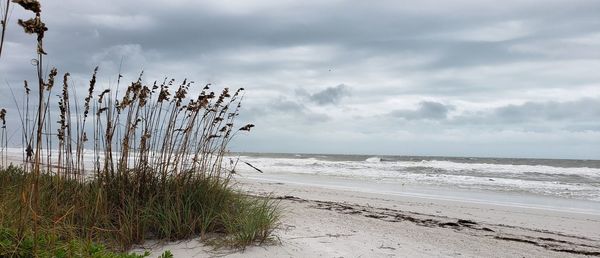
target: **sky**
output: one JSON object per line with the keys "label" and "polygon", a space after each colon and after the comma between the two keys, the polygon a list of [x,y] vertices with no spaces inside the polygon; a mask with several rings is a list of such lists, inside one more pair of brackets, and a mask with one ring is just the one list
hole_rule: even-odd
{"label": "sky", "polygon": [[[195,80],[198,92],[205,83],[212,83],[216,89],[226,87],[247,89],[239,124],[250,122],[256,125],[252,132],[239,136],[231,146],[233,151],[311,153],[372,154],[600,159],[600,1],[509,0],[445,1],[376,1],[306,0],[186,1],[61,0],[57,1],[42,1],[42,17],[49,29],[45,36],[46,64],[71,73],[75,85],[84,93],[95,65],[100,67],[98,82],[105,87],[113,86],[120,71],[127,80],[135,80],[142,69],[147,83],[166,77]],[[24,34],[16,24],[17,18],[28,18],[32,15],[12,6],[4,53],[0,62],[0,107],[7,108],[12,124],[16,123],[14,102],[9,90],[22,91],[22,81],[36,76],[30,60],[35,57],[35,37]],[[20,138],[13,132],[12,144],[18,144]]]}

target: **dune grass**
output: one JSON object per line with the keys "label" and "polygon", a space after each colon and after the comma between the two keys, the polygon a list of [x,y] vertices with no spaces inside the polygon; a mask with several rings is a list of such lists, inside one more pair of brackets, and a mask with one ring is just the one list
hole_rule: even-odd
{"label": "dune grass", "polygon": [[[37,58],[34,63],[38,81],[34,84],[24,83],[23,101],[15,101],[22,132],[23,159],[21,164],[8,166],[6,157],[0,161],[0,256],[69,256],[73,253],[95,257],[121,255],[104,250],[126,250],[149,239],[166,241],[185,239],[199,236],[203,239],[217,235],[220,242],[230,246],[242,248],[253,243],[262,243],[269,238],[279,219],[279,210],[275,202],[267,198],[251,197],[233,190],[231,180],[238,160],[226,156],[228,143],[240,132],[249,131],[254,125],[235,126],[235,119],[239,116],[244,89],[211,91],[211,84],[195,89],[192,81],[167,79],[146,83],[142,74],[123,90],[122,75],[118,75],[117,84],[99,90],[97,84],[98,68],[94,69],[85,95],[78,97],[75,88],[70,85],[70,73],[62,73],[62,87],[57,86],[61,77],[56,67],[44,72],[43,57],[46,53],[43,48],[44,33],[47,29],[41,18],[41,7],[37,0],[13,0],[36,16],[26,21],[18,20],[26,33],[37,35]],[[6,112],[3,108],[0,117],[2,124],[0,144],[6,150]]]}
{"label": "dune grass", "polygon": [[268,239],[279,217],[276,203],[268,199],[247,196],[233,190],[222,182],[208,178],[195,177],[185,182],[173,177],[167,178],[163,186],[159,176],[153,176],[147,184],[139,186],[147,194],[141,195],[135,191],[125,191],[116,195],[120,190],[130,190],[136,182],[134,178],[116,180],[110,185],[101,186],[98,180],[79,181],[62,179],[55,175],[42,174],[38,180],[40,206],[34,211],[27,195],[28,190],[22,188],[31,187],[32,174],[24,172],[21,168],[11,166],[0,171],[0,229],[10,233],[13,239],[28,239],[29,241],[12,241],[7,244],[0,240],[0,254],[14,254],[18,250],[32,250],[34,236],[41,239],[36,245],[45,247],[38,250],[47,252],[50,246],[55,246],[58,251],[63,250],[65,245],[74,241],[81,248],[91,248],[92,243],[105,243],[114,250],[126,250],[135,244],[141,244],[145,239],[177,240],[200,236],[205,239],[208,233],[220,233],[217,241],[224,245],[241,248],[254,243],[261,243]]}
{"label": "dune grass", "polygon": [[[93,257],[98,258],[102,257],[115,258],[140,258],[150,256],[149,251],[143,254],[127,253],[120,253],[109,250],[104,245],[82,240],[73,239],[68,241],[62,240],[60,236],[52,233],[48,233],[38,234],[35,241],[32,234],[25,235],[17,233],[14,229],[4,228],[0,228],[0,257],[54,257],[58,258],[77,257]],[[164,252],[161,257],[172,257],[171,252]],[[36,243],[44,248],[36,248],[33,243]]]}

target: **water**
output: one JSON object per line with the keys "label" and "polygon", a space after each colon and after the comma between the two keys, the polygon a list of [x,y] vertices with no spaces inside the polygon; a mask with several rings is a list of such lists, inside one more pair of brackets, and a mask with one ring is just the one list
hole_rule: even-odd
{"label": "water", "polygon": [[250,163],[264,171],[264,174],[258,174],[251,168],[243,164],[238,166],[238,171],[252,177],[272,180],[289,178],[307,183],[308,178],[313,178],[313,183],[324,180],[330,182],[338,180],[338,184],[348,185],[354,182],[375,185],[380,189],[385,186],[388,191],[407,192],[401,189],[428,189],[432,188],[443,189],[455,189],[454,192],[468,195],[472,193],[496,193],[497,198],[505,199],[509,195],[513,200],[523,196],[532,197],[547,203],[549,198],[557,203],[570,200],[568,203],[580,203],[582,207],[591,204],[600,208],[600,161],[596,160],[511,159],[507,158],[468,158],[446,157],[384,156],[349,155],[287,154],[240,153],[240,159]]}
{"label": "water", "polygon": [[[310,185],[383,194],[476,202],[515,206],[588,213],[600,215],[600,160],[523,159],[395,156],[293,154],[238,153],[228,157],[249,163],[265,172],[261,173],[239,161],[236,170],[240,176],[261,180]],[[9,148],[7,152],[10,161],[19,161],[22,155],[22,148]],[[93,165],[93,151],[85,150],[84,161],[89,168]],[[226,165],[230,160],[225,160]]]}

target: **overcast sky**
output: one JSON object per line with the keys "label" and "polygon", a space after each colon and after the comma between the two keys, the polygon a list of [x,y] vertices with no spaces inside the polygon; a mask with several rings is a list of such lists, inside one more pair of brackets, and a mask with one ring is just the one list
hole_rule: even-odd
{"label": "overcast sky", "polygon": [[[238,151],[424,155],[568,158],[600,158],[600,1],[554,0],[456,1],[322,1],[255,0],[235,1],[184,1],[61,0],[43,2],[43,18],[49,28],[45,37],[46,62],[64,72],[69,71],[83,93],[94,66],[100,65],[99,82],[103,85],[114,84],[122,60],[122,71],[126,79],[134,80],[143,68],[147,82],[168,77],[193,79],[199,86],[212,82],[216,87],[247,88],[241,120],[256,124],[254,132],[238,137],[231,149]],[[5,48],[0,64],[0,82],[20,91],[23,79],[31,79],[35,74],[30,62],[34,55],[35,37],[23,34],[15,19],[30,17],[16,6],[12,12]],[[14,105],[7,86],[0,88],[0,105],[15,115]],[[12,140],[16,144],[21,140],[16,135]]]}

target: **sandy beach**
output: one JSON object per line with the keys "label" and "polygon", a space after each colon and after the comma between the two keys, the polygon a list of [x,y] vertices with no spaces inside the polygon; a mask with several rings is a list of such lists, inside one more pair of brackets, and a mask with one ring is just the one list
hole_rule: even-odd
{"label": "sandy beach", "polygon": [[600,1],[556,1],[528,0],[500,2],[475,0],[447,1],[192,1],[72,1],[0,0],[0,141],[0,258],[9,257],[303,257],[600,257]]}
{"label": "sandy beach", "polygon": [[196,239],[181,242],[164,244],[149,244],[135,251],[150,250],[155,257],[164,250],[170,250],[177,257],[397,257],[575,257],[600,256],[600,215],[594,213],[557,211],[552,209],[532,208],[476,202],[448,200],[441,198],[400,196],[288,183],[238,178],[236,186],[252,195],[267,196],[279,199],[283,212],[281,223],[276,231],[273,243],[249,247],[244,250],[215,250]]}

